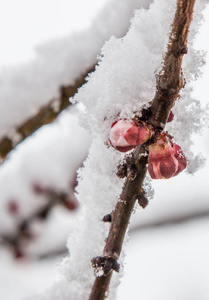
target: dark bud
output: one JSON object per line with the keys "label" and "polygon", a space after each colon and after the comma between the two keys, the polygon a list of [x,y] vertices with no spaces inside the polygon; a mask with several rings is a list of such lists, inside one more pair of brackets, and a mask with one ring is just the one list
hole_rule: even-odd
{"label": "dark bud", "polygon": [[138,204],[144,209],[149,203],[149,202],[146,196],[145,197],[145,192],[142,190],[140,194],[137,196]]}
{"label": "dark bud", "polygon": [[120,265],[119,264],[114,258],[105,256],[97,256],[99,257],[94,257],[91,262],[92,262],[92,267],[99,273],[100,269],[101,270],[103,271],[103,275],[106,276],[110,273],[111,270],[113,270],[117,272],[119,272]]}
{"label": "dark bud", "polygon": [[118,169],[116,175],[120,178],[125,178],[127,175],[127,165],[126,164],[122,164],[118,166]]}
{"label": "dark bud", "polygon": [[174,117],[174,115],[172,111],[170,111],[170,113],[168,117],[167,122],[168,123],[172,121]]}
{"label": "dark bud", "polygon": [[45,187],[44,187],[37,183],[34,183],[32,187],[35,194],[39,195],[42,194],[47,194],[49,191],[49,189]]}
{"label": "dark bud", "polygon": [[127,178],[131,181],[132,181],[136,178],[138,170],[136,166],[136,165],[133,164],[133,165],[128,166],[127,171]]}
{"label": "dark bud", "polygon": [[77,209],[78,205],[78,204],[77,200],[73,194],[71,195],[70,195],[66,193],[61,193],[59,197],[60,197],[60,199],[66,209],[67,208],[69,210],[73,210]]}
{"label": "dark bud", "polygon": [[13,199],[9,201],[8,204],[8,210],[11,214],[16,215],[19,213],[19,209],[20,209],[18,202],[15,200]]}
{"label": "dark bud", "polygon": [[29,226],[29,221],[27,220],[25,220],[20,224],[19,229],[20,232],[24,232],[28,230]]}
{"label": "dark bud", "polygon": [[181,54],[187,54],[188,50],[189,49],[185,46],[181,48]]}
{"label": "dark bud", "polygon": [[37,215],[38,218],[42,220],[46,219],[47,218],[49,214],[50,208],[51,207],[47,206],[45,207],[41,210],[40,211]]}
{"label": "dark bud", "polygon": [[23,256],[25,256],[23,252],[19,247],[15,247],[14,250],[14,258],[17,259],[21,259],[25,257]]}
{"label": "dark bud", "polygon": [[[114,270],[115,272],[119,272],[120,266],[120,265],[114,258],[110,257],[108,257],[107,260],[107,264],[109,267],[111,271],[111,269]],[[108,270],[108,272],[107,275],[109,272]]]}
{"label": "dark bud", "polygon": [[112,221],[112,217],[111,214],[108,214],[104,216],[102,220],[104,222],[111,222]]}
{"label": "dark bud", "polygon": [[67,208],[69,210],[74,210],[78,208],[78,202],[76,201],[64,201],[63,203],[66,209]]}

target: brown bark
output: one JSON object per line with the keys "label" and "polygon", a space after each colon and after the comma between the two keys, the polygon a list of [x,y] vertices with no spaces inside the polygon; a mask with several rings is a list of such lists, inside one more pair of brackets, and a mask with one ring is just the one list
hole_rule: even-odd
{"label": "brown bark", "polygon": [[[109,234],[107,238],[106,243],[103,254],[107,258],[111,257],[117,261],[121,252],[122,246],[123,241],[133,208],[136,200],[141,195],[143,181],[146,173],[147,167],[146,168],[148,156],[143,154],[146,152],[145,147],[138,146],[135,150],[133,154],[133,159],[135,160],[135,164],[137,168],[137,174],[135,180],[130,180],[127,178],[122,191],[120,198],[117,203],[115,209],[112,214],[112,220],[110,229]],[[89,300],[99,300],[104,299],[112,274],[112,269],[108,274],[96,278]]]}

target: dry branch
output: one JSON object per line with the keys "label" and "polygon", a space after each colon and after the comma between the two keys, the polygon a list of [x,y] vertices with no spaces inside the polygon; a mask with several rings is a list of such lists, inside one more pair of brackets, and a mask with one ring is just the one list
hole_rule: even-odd
{"label": "dry branch", "polygon": [[[181,67],[183,55],[187,53],[187,40],[190,22],[191,22],[195,0],[178,0],[177,7],[169,40],[167,51],[164,58],[164,62],[162,70],[157,78],[156,93],[150,107],[147,111],[147,121],[154,126],[156,132],[164,130],[171,108],[175,105],[175,101],[179,96],[179,91],[184,86]],[[111,215],[111,225],[102,256],[97,257],[92,260],[93,266],[97,271],[103,271],[103,275],[96,277],[89,300],[102,300],[106,297],[111,277],[113,270],[118,271],[117,261],[120,254],[124,237],[136,199],[140,197],[143,181],[146,174],[146,168],[148,156],[141,155],[146,153],[146,144],[141,147],[139,145],[133,152],[132,156],[133,160],[134,170],[136,170],[136,177],[132,180],[127,178],[122,192],[114,210]]]}

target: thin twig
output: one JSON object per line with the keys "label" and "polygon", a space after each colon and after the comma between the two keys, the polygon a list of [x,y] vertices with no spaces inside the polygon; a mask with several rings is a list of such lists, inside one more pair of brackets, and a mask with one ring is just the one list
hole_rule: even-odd
{"label": "thin twig", "polygon": [[59,114],[70,105],[69,98],[75,95],[78,89],[86,82],[85,78],[86,78],[88,74],[94,70],[95,66],[89,69],[77,79],[73,85],[66,86],[60,87],[60,98],[51,101],[46,105],[41,108],[35,115],[17,127],[15,131],[18,136],[18,142],[10,137],[6,136],[0,139],[0,163],[4,162],[5,159],[8,153],[11,151],[19,144],[41,127],[54,121]]}
{"label": "thin twig", "polygon": [[[184,85],[182,75],[181,67],[183,55],[187,53],[187,40],[190,22],[191,22],[195,0],[178,0],[176,12],[173,23],[168,46],[167,52],[164,58],[164,63],[163,68],[157,79],[156,94],[149,109],[151,115],[147,121],[154,126],[156,130],[163,130],[165,126],[171,109],[174,105],[176,100],[179,96],[179,91]],[[141,147],[138,146],[133,152],[133,156],[136,168],[136,176],[134,180],[131,180],[127,178],[121,195],[112,214],[112,221],[108,237],[104,249],[103,256],[92,259],[93,265],[97,272],[99,268],[103,270],[103,275],[96,277],[89,299],[90,300],[103,300],[107,294],[112,273],[115,268],[112,263],[108,266],[110,259],[114,259],[116,264],[119,257],[121,250],[124,237],[135,202],[138,196],[140,195],[144,178],[146,174],[146,167],[148,156],[140,155],[145,152],[145,146]]]}

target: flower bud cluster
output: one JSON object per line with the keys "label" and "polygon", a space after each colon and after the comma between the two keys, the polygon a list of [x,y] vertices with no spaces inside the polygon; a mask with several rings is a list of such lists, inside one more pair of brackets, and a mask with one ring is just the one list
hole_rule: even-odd
{"label": "flower bud cluster", "polygon": [[141,122],[139,122],[135,120],[130,121],[126,120],[119,120],[113,123],[110,131],[109,138],[111,145],[116,149],[121,152],[126,152],[133,149],[138,145],[140,145],[144,143],[149,140],[152,136],[154,132],[152,126],[140,121]]}
{"label": "flower bud cluster", "polygon": [[[137,146],[143,144],[152,138],[152,143],[149,144],[148,149],[149,151],[148,168],[149,173],[152,179],[168,179],[172,177],[177,175],[186,168],[187,162],[182,150],[177,144],[173,143],[171,138],[168,134],[164,133],[157,133],[154,137],[154,131],[153,126],[142,121],[133,120],[129,121],[120,119],[112,124],[109,136],[109,140],[111,145],[117,150],[121,152],[126,152],[133,149]],[[168,119],[169,122],[173,120],[173,113],[171,112]]]}
{"label": "flower bud cluster", "polygon": [[149,145],[149,149],[148,170],[150,175],[152,179],[168,179],[172,177],[177,175],[186,168],[187,162],[181,148],[177,144],[173,143],[169,137],[163,133],[157,136],[155,143]]}

